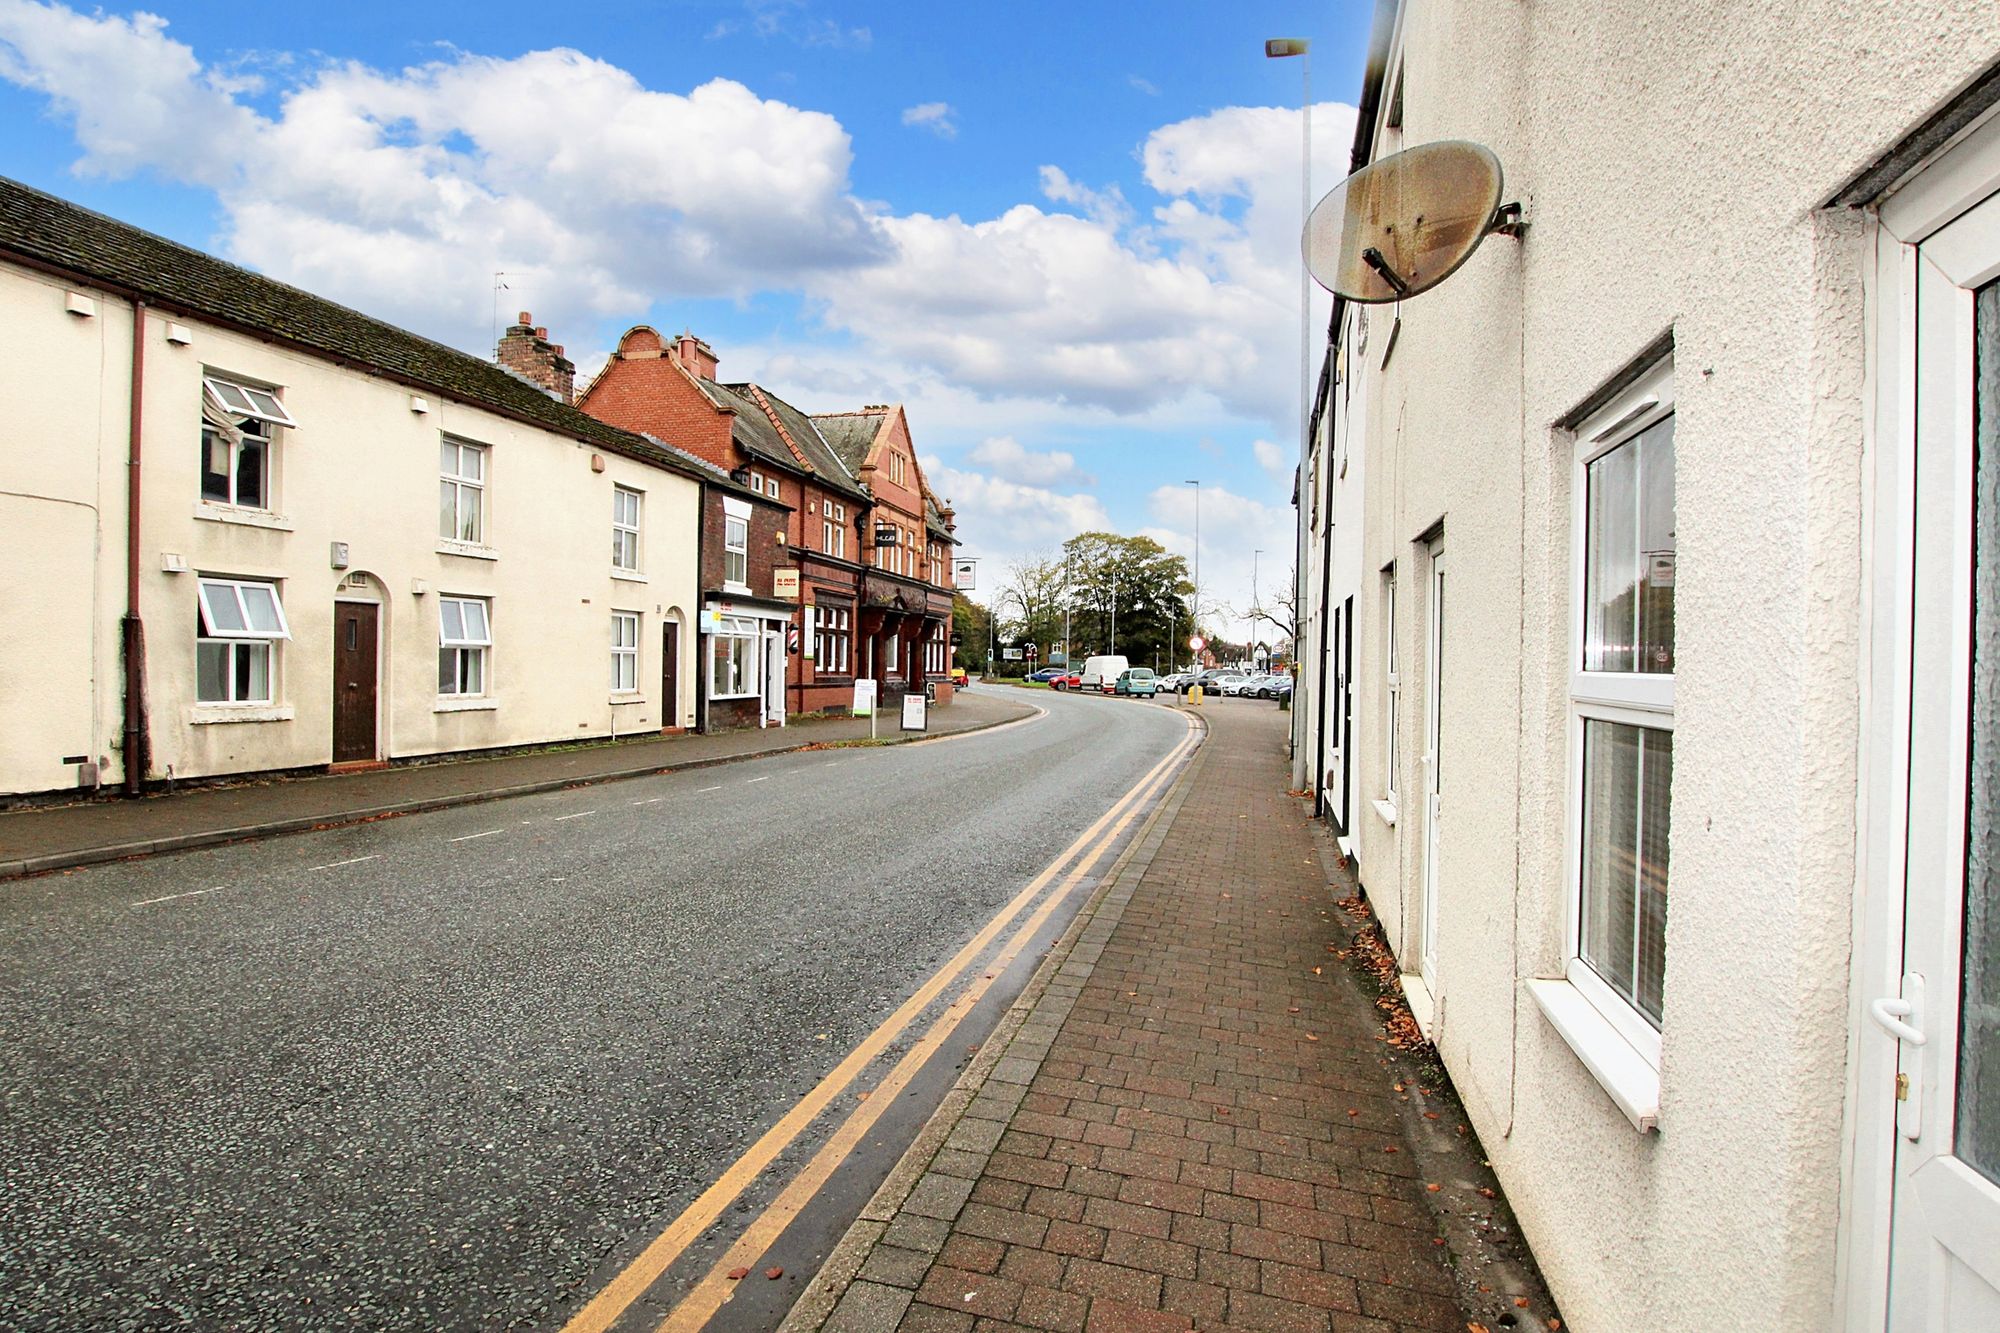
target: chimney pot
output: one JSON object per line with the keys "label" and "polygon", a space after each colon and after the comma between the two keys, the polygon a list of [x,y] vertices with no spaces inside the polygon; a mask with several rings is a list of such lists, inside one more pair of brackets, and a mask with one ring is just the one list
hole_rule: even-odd
{"label": "chimney pot", "polygon": [[535,337],[546,342],[548,334],[546,326],[535,326],[534,331]]}
{"label": "chimney pot", "polygon": [[523,310],[518,313],[517,323],[523,326],[529,326],[532,322],[531,312]]}

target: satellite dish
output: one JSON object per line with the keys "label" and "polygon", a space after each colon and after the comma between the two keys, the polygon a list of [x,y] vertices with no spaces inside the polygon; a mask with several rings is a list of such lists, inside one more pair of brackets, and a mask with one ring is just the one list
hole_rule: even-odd
{"label": "satellite dish", "polygon": [[1414,296],[1437,285],[1458,269],[1492,230],[1519,234],[1519,206],[1500,207],[1503,182],[1500,160],[1484,145],[1458,139],[1425,144],[1390,155],[1352,174],[1319,202],[1309,217],[1303,236],[1305,262],[1314,279],[1332,292],[1358,303],[1386,303]]}

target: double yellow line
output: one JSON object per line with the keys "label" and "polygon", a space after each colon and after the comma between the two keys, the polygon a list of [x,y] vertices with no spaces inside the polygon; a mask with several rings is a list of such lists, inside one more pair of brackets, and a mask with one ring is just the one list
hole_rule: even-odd
{"label": "double yellow line", "polygon": [[564,1333],[605,1333],[803,1132],[938,998],[980,960],[1003,931],[1054,882],[1056,886],[1010,937],[996,962],[952,1001],[894,1067],[855,1108],[808,1163],[764,1209],[659,1326],[660,1333],[699,1329],[728,1298],[732,1288],[726,1273],[759,1257],[809,1202],[930,1057],[949,1038],[1012,959],[1086,877],[1173,774],[1173,770],[1200,739],[1191,722],[1188,735],[1037,876],[985,926],[659,1234],[565,1326]]}

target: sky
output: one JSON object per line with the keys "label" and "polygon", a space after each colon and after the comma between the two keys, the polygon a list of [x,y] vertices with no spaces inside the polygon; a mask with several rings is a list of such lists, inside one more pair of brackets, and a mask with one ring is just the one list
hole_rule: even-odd
{"label": "sky", "polygon": [[[957,508],[960,556],[981,561],[976,599],[989,599],[1011,562],[1052,552],[1079,530],[1144,533],[1193,560],[1199,479],[1201,598],[1215,627],[1240,636],[1256,596],[1268,604],[1291,568],[1295,519],[1289,500],[1299,444],[1303,60],[1265,58],[1265,37],[1311,40],[1313,200],[1346,172],[1371,1],[1018,0],[1008,5],[800,0],[629,0],[617,6],[351,0],[343,5],[167,0],[141,8],[0,0],[0,173],[480,355],[491,355],[496,323],[527,309],[589,376],[630,325],[695,331],[720,355],[723,380],[753,379],[811,412],[904,402],[929,484]],[[1315,287],[1311,326],[1325,330],[1328,298]]]}

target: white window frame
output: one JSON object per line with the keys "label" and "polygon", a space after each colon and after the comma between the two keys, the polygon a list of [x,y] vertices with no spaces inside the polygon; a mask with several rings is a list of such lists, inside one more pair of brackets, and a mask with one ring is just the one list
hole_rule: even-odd
{"label": "white window frame", "polygon": [[1576,429],[1572,473],[1571,623],[1569,628],[1568,783],[1569,788],[1564,968],[1566,980],[1656,1072],[1661,1064],[1662,1030],[1602,979],[1580,956],[1583,916],[1584,732],[1589,720],[1671,732],[1674,728],[1674,676],[1670,673],[1608,672],[1583,670],[1588,609],[1585,604],[1588,552],[1588,466],[1675,413],[1674,370],[1669,356]]}
{"label": "white window frame", "polygon": [[[720,700],[761,697],[762,660],[762,625],[755,618],[723,616],[718,619],[718,628],[710,635],[707,668],[709,672],[710,700]],[[738,678],[735,689],[726,689],[719,673],[726,652],[732,664],[737,666]],[[736,655],[740,652],[744,654],[743,660],[737,664]]]}
{"label": "white window frame", "polygon": [[639,652],[641,621],[641,613],[615,610],[611,614],[610,634],[611,638],[610,689],[615,694],[639,694]]}
{"label": "white window frame", "polygon": [[[203,577],[198,581],[197,655],[203,645],[227,647],[227,669],[223,672],[224,698],[211,699],[200,696],[198,661],[196,701],[204,705],[269,705],[276,700],[278,657],[274,644],[291,637],[278,583],[270,581]],[[238,652],[262,656],[265,689],[262,697],[236,697]],[[252,600],[261,600],[259,595],[268,596],[268,615],[260,616],[251,609]]]}
{"label": "white window frame", "polygon": [[[263,512],[273,512],[273,470],[278,442],[268,417],[246,415],[231,431],[220,428],[205,416],[201,429],[203,455],[201,473],[203,480],[210,473],[224,476],[228,482],[225,496],[212,496],[202,487],[200,498],[203,504],[224,505]],[[241,458],[249,441],[254,441],[261,451],[263,460],[260,468],[261,494],[246,499],[239,490]],[[213,452],[219,447],[227,450],[227,456],[221,469],[212,467]]]}
{"label": "white window frame", "polygon": [[[440,518],[443,518],[443,495],[446,488],[450,488],[453,502],[453,520],[450,531],[440,531],[441,540],[478,545],[487,544],[486,492],[490,477],[490,449],[485,445],[440,435]],[[463,533],[466,502],[470,494],[475,520],[475,531],[469,537]],[[476,475],[465,471],[465,460],[469,455],[478,459]],[[448,471],[443,455],[447,449],[454,451],[452,468]]]}
{"label": "white window frame", "polygon": [[[491,598],[440,594],[438,604],[438,624],[440,660],[446,651],[454,654],[454,688],[447,690],[440,678],[438,696],[444,698],[479,698],[492,694],[491,653],[493,643]],[[447,635],[444,622],[445,610],[449,604],[459,607],[461,633],[455,636]],[[466,676],[464,666],[469,659],[478,662],[479,689],[465,690]],[[468,607],[477,607],[482,633],[474,635],[466,627],[465,614]]]}
{"label": "white window frame", "polygon": [[1397,566],[1392,562],[1384,571],[1384,694],[1385,718],[1383,748],[1384,773],[1383,798],[1393,811],[1398,801],[1398,770],[1400,754],[1401,694]]}
{"label": "white window frame", "polygon": [[[613,530],[613,569],[637,573],[641,567],[641,540],[643,517],[643,492],[623,485],[614,485],[612,526]],[[629,499],[630,519],[623,512]]]}
{"label": "white window frame", "polygon": [[203,377],[204,388],[223,411],[232,416],[246,417],[284,427],[295,428],[297,424],[277,395],[277,390],[213,374]]}
{"label": "white window frame", "polygon": [[[724,585],[733,590],[748,592],[748,554],[750,537],[751,507],[749,502],[725,496],[723,500],[724,516]],[[740,541],[731,539],[740,535]]]}
{"label": "white window frame", "polygon": [[838,605],[819,604],[815,609],[814,645],[816,653],[815,674],[836,676],[849,674],[852,660],[851,608]]}

